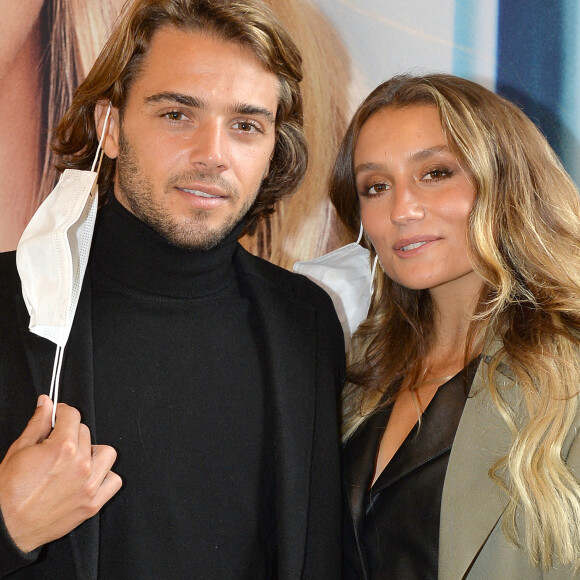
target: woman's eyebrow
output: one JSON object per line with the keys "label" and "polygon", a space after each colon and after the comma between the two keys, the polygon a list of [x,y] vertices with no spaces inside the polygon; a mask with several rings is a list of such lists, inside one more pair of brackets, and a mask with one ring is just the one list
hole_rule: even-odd
{"label": "woman's eyebrow", "polygon": [[[408,159],[412,161],[422,161],[438,154],[451,152],[447,144],[443,145],[435,146],[419,150],[408,155]],[[368,171],[379,171],[385,169],[386,167],[383,163],[375,162],[369,162],[365,163],[362,163],[356,166],[354,170],[355,175],[361,172]]]}
{"label": "woman's eyebrow", "polygon": [[430,157],[441,153],[450,151],[449,147],[445,143],[445,145],[434,146],[416,152],[410,155],[409,158],[414,161],[421,161]]}

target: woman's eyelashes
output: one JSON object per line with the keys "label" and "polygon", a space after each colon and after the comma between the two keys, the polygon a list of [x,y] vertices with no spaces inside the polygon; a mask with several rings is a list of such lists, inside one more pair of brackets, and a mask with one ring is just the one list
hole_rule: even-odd
{"label": "woman's eyelashes", "polygon": [[359,193],[360,196],[365,197],[371,197],[378,196],[382,194],[390,189],[390,185],[386,182],[376,182],[372,184],[364,187]]}
{"label": "woman's eyelashes", "polygon": [[433,168],[429,168],[423,175],[422,179],[425,181],[439,181],[443,179],[448,178],[453,176],[456,171],[452,169],[447,167],[437,167]]}
{"label": "woman's eyelashes", "polygon": [[[424,182],[428,184],[435,183],[450,178],[455,174],[456,170],[446,166],[438,166],[436,167],[431,167],[418,173],[419,178],[414,178],[414,181]],[[382,179],[370,179],[359,188],[359,196],[364,197],[374,197],[379,196],[390,190],[392,186],[388,180]]]}

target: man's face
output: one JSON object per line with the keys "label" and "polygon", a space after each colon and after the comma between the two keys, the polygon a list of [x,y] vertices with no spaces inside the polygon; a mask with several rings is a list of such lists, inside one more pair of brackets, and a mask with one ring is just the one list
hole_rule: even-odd
{"label": "man's face", "polygon": [[116,157],[115,196],[126,208],[176,246],[191,249],[210,249],[224,238],[243,217],[254,202],[262,180],[267,174],[275,143],[275,120],[278,98],[278,80],[274,74],[267,71],[246,47],[203,34],[187,32],[165,27],[155,34],[139,75],[131,87],[119,126],[119,111],[113,111],[115,124],[105,152],[111,157]]}

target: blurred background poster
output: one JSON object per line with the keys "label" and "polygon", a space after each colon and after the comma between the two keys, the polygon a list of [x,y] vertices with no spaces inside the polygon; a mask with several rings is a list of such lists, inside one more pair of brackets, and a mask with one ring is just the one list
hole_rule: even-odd
{"label": "blurred background poster", "polygon": [[[256,236],[242,242],[252,251],[289,269],[296,260],[309,259],[330,250],[346,240],[326,197],[326,180],[336,149],[349,118],[361,99],[379,83],[397,73],[450,72],[476,81],[518,103],[546,135],[575,181],[580,184],[580,34],[580,9],[577,0],[361,0],[267,0],[290,30],[303,53],[305,65],[305,118],[311,151],[311,162],[306,181],[294,198],[284,201],[270,221],[261,226]],[[74,90],[91,66],[124,0],[0,0],[3,12],[0,27],[0,252],[14,249],[22,231],[38,204],[51,190],[57,178],[48,145],[52,129],[70,102]]]}

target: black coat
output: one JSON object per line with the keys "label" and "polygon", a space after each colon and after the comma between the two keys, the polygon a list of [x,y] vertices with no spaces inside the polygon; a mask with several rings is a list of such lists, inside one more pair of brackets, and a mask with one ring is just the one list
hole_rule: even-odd
{"label": "black coat", "polygon": [[[307,279],[272,265],[239,248],[234,261],[240,283],[251,298],[262,328],[262,352],[270,371],[268,382],[274,394],[275,410],[274,422],[277,442],[276,477],[277,567],[279,579],[333,580],[340,577],[340,554],[341,532],[337,396],[344,379],[343,335],[329,297]],[[37,397],[48,392],[56,345],[28,331],[29,316],[22,298],[20,282],[15,265],[15,252],[0,255],[0,458],[20,434],[34,411]],[[99,517],[94,517],[63,538],[42,548],[36,561],[29,563],[11,544],[0,518],[0,577],[16,570],[12,578],[78,578],[83,580],[97,577],[99,534]],[[61,377],[62,389],[75,393],[74,400],[64,401],[80,409],[85,424],[95,433],[95,416],[92,369],[91,290],[88,275],[84,284],[64,359]]]}

